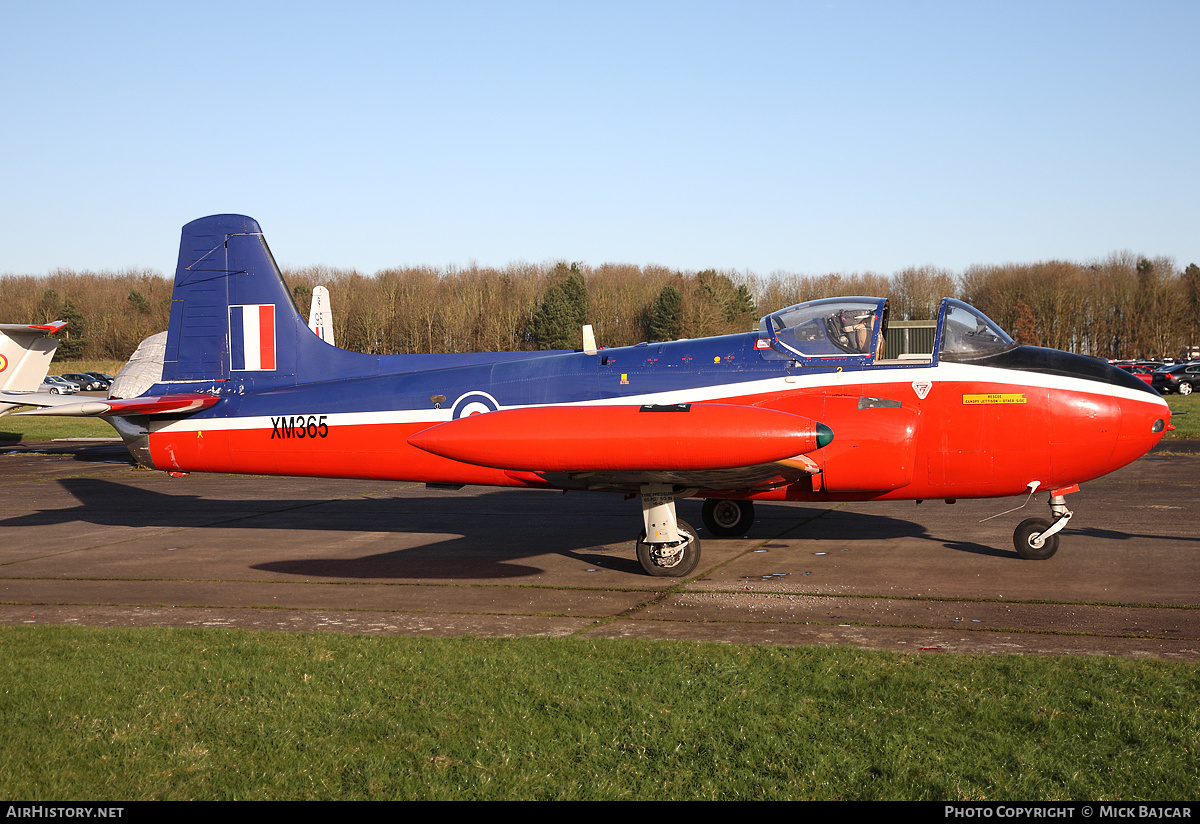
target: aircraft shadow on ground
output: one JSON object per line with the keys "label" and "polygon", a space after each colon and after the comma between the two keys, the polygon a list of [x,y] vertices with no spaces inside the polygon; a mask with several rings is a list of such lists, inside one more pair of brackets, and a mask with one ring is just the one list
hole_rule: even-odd
{"label": "aircraft shadow on ground", "polygon": [[0,454],[26,454],[51,455],[70,458],[76,461],[86,463],[120,463],[130,465],[135,465],[131,455],[120,441],[85,442],[71,441],[65,443],[51,442],[32,443],[20,441],[20,433],[11,433],[0,430]]}
{"label": "aircraft shadow on ground", "polygon": [[[321,532],[382,533],[429,537],[428,543],[353,558],[313,557],[293,551],[291,559],[252,564],[253,569],[299,576],[364,579],[422,578],[493,579],[539,575],[547,570],[518,562],[532,557],[563,556],[615,572],[642,574],[634,555],[634,532],[640,529],[640,508],[620,495],[586,494],[587,506],[580,508],[581,495],[563,496],[543,491],[474,488],[469,497],[439,491],[417,496],[346,498],[341,500],[214,498],[190,494],[168,494],[98,478],[66,478],[57,482],[80,502],[76,507],[43,510],[2,520],[0,527],[51,527],[72,523],[91,523],[98,527],[296,530],[311,531],[319,535],[309,545],[322,546]],[[891,516],[827,511],[820,507],[761,504],[749,539],[814,540],[855,542],[907,538],[939,541],[922,524]],[[963,541],[943,541],[943,546],[954,550],[1001,557],[1017,557],[1014,551]],[[701,501],[685,500],[678,503],[680,517],[699,528]],[[1122,538],[1126,535],[1103,529],[1095,537]],[[702,541],[720,541],[701,530]],[[279,543],[285,552],[296,544]]]}
{"label": "aircraft shadow on ground", "polygon": [[1107,540],[1122,540],[1141,539],[1188,542],[1200,542],[1200,537],[1183,535],[1170,535],[1143,533],[1132,533],[1094,527],[1086,527],[1077,529],[1065,530],[1064,534]]}
{"label": "aircraft shadow on ground", "polygon": [[860,512],[830,511],[796,533],[806,539],[837,541],[860,541],[872,539],[884,540],[902,538],[909,538],[941,542],[944,547],[952,550],[996,557],[1018,557],[1014,549],[1004,550],[991,546],[963,540],[944,540],[932,535],[924,524],[905,519],[878,515],[866,515]]}

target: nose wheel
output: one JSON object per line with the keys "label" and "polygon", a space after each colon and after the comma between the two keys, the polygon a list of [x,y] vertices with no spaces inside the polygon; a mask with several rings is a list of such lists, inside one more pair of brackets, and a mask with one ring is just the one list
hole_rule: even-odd
{"label": "nose wheel", "polygon": [[1029,518],[1024,521],[1016,528],[1013,538],[1014,546],[1018,554],[1023,558],[1029,560],[1044,560],[1053,556],[1058,548],[1059,539],[1057,534],[1046,535],[1051,526],[1050,522],[1041,518]]}
{"label": "nose wheel", "polygon": [[1044,560],[1053,556],[1057,551],[1059,543],[1059,533],[1074,514],[1066,508],[1064,497],[1059,495],[1050,498],[1050,506],[1054,518],[1053,522],[1040,518],[1028,518],[1015,529],[1013,539],[1014,547],[1019,556],[1028,560]]}

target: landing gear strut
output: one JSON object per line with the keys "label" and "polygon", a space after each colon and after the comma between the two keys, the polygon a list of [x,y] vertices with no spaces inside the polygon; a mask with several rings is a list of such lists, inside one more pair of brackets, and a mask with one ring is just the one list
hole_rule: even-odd
{"label": "landing gear strut", "polygon": [[1014,532],[1013,540],[1016,551],[1023,558],[1030,560],[1044,560],[1053,556],[1057,550],[1059,541],[1058,534],[1074,514],[1066,507],[1063,495],[1052,496],[1049,502],[1054,519],[1053,523],[1041,518],[1029,518],[1022,522]]}
{"label": "landing gear strut", "polygon": [[642,504],[645,527],[636,544],[636,552],[639,562],[646,573],[658,577],[685,577],[695,569],[700,559],[701,546],[696,530],[676,517],[673,488],[666,484],[650,484],[642,487]]}
{"label": "landing gear strut", "polygon": [[748,500],[714,499],[706,499],[702,511],[703,524],[713,536],[720,537],[740,537],[746,534],[752,525],[755,517],[753,502]]}

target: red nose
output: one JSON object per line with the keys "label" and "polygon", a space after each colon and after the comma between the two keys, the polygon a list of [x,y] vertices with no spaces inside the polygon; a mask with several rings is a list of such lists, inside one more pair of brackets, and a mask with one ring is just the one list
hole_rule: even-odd
{"label": "red nose", "polygon": [[1075,483],[1104,475],[1137,459],[1158,443],[1169,425],[1170,412],[1160,397],[1146,395],[1145,399],[1134,399],[1118,393],[1110,396],[1064,393],[1052,410],[1050,439],[1052,484]]}

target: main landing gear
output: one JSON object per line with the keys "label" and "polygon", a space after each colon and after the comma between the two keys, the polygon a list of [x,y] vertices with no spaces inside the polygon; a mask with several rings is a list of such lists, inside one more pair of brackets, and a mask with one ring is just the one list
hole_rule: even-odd
{"label": "main landing gear", "polygon": [[[684,577],[692,573],[698,565],[701,554],[701,545],[698,533],[691,525],[677,518],[675,507],[675,495],[673,487],[667,484],[647,484],[640,489],[645,527],[636,543],[637,558],[646,574],[658,577]],[[754,520],[754,507],[752,501],[723,499],[706,499],[702,511],[703,524],[716,537],[740,537],[749,530]]]}
{"label": "main landing gear", "polygon": [[1049,503],[1054,519],[1052,523],[1042,518],[1029,518],[1022,522],[1014,532],[1013,540],[1016,551],[1022,558],[1030,560],[1044,560],[1053,556],[1058,548],[1059,539],[1058,534],[1074,514],[1066,508],[1064,495],[1052,495]]}
{"label": "main landing gear", "polygon": [[636,544],[636,551],[639,562],[647,574],[658,577],[684,577],[693,572],[700,560],[701,546],[697,531],[688,524],[676,517],[673,489],[670,484],[649,484],[642,487],[641,496],[645,527]]}
{"label": "main landing gear", "polygon": [[719,499],[706,499],[702,511],[702,518],[705,527],[716,537],[741,537],[748,532],[755,518],[753,501],[745,500]]}

